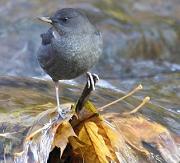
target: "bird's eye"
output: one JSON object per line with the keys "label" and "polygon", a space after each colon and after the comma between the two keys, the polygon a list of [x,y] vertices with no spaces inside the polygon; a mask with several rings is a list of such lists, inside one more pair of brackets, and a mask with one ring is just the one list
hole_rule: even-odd
{"label": "bird's eye", "polygon": [[64,22],[68,22],[66,21],[70,18],[66,17],[64,18],[62,18],[63,23]]}

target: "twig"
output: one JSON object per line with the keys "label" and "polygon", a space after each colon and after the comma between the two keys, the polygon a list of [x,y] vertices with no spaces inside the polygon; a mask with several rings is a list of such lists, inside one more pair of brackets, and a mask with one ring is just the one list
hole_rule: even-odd
{"label": "twig", "polygon": [[6,163],[6,148],[4,146],[4,154],[3,155],[4,159],[4,163]]}
{"label": "twig", "polygon": [[148,96],[143,99],[143,100],[136,108],[129,112],[122,113],[122,115],[130,115],[135,113],[139,111],[139,109],[141,109],[146,103],[150,101],[150,97]]}
{"label": "twig", "polygon": [[18,132],[14,132],[10,133],[8,132],[6,133],[0,133],[0,137],[2,137],[12,139],[19,139],[17,138],[12,135],[17,133]]}
{"label": "twig", "polygon": [[39,133],[40,132],[50,127],[52,126],[50,125],[54,124],[50,121],[50,122],[46,124],[41,128],[35,131],[28,136],[26,137],[25,141],[29,141],[33,139],[33,137]]}
{"label": "twig", "polygon": [[24,153],[24,151],[20,151],[22,152],[18,152],[14,153],[15,158],[16,157],[19,157],[23,155]]}
{"label": "twig", "polygon": [[101,111],[106,108],[119,102],[120,101],[121,101],[128,97],[132,95],[136,92],[144,88],[143,87],[141,84],[139,85],[131,91],[126,95],[110,103],[99,108],[97,109],[100,111]]}

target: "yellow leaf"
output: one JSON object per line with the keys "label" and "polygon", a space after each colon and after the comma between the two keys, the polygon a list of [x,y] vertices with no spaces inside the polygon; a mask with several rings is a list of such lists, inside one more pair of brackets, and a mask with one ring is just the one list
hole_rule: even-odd
{"label": "yellow leaf", "polygon": [[[103,118],[102,116],[95,115],[90,118],[86,120],[81,121],[81,123],[75,129],[75,131],[78,136],[79,137],[70,141],[70,142],[73,148],[73,151],[77,158],[77,153],[79,156],[79,158],[82,158],[84,162],[108,162],[112,161],[117,163],[120,162],[125,162],[129,161],[130,162],[133,160],[137,160],[136,157],[129,148],[124,140],[123,136],[118,132],[117,128]],[[101,156],[100,158],[98,157]]]}
{"label": "yellow leaf", "polygon": [[[84,123],[81,127],[78,137],[81,142],[82,140],[82,143],[78,146],[78,142],[74,143],[76,146],[74,147],[72,143],[73,148],[77,148],[77,145],[79,148],[79,154],[82,155],[84,162],[89,163],[107,163],[111,160],[113,159],[111,154],[103,138],[98,132],[98,127],[94,122],[88,121],[89,122],[84,122]],[[83,146],[82,148],[82,144],[85,144],[84,148]]]}
{"label": "yellow leaf", "polygon": [[68,139],[70,143],[73,147],[74,151],[75,150],[79,148],[85,147],[86,144],[79,140],[78,137],[72,136],[71,135]]}
{"label": "yellow leaf", "polygon": [[71,125],[68,121],[65,121],[61,123],[57,129],[56,132],[54,139],[53,145],[59,147],[61,150],[61,156],[63,152],[68,142],[69,142],[68,139],[70,136],[74,136],[77,134],[75,134],[73,129]]}
{"label": "yellow leaf", "polygon": [[101,120],[97,122],[96,123],[99,129],[99,131],[98,133],[102,135],[105,142],[113,157],[113,161],[117,163],[118,162],[132,162],[133,159],[135,161],[136,159],[132,152],[129,148],[124,140],[123,136],[119,133],[116,127],[117,126],[115,126],[109,122],[105,120]]}
{"label": "yellow leaf", "polygon": [[92,103],[89,101],[86,102],[84,107],[91,112],[95,114],[98,114],[98,112],[96,108],[93,103]]}
{"label": "yellow leaf", "polygon": [[112,124],[107,124],[107,123],[103,121],[102,123],[101,121],[101,127],[98,128],[102,130],[101,132],[103,132],[103,136],[106,141],[106,143],[111,153],[114,157],[115,158],[116,158],[116,162],[118,162],[117,160],[119,160],[117,155],[118,153],[116,152],[120,152],[126,145],[121,136],[116,130],[113,126],[109,126]]}

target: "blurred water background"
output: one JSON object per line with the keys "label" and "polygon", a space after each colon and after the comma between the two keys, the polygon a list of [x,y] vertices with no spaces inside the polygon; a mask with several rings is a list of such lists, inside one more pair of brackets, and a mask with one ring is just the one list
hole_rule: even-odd
{"label": "blurred water background", "polygon": [[[135,85],[141,83],[145,84],[145,94],[152,96],[152,101],[170,111],[179,115],[180,111],[180,30],[180,1],[178,0],[120,0],[58,0],[51,1],[45,0],[0,0],[0,75],[3,76],[33,77],[37,77],[43,79],[47,77],[38,64],[36,58],[36,52],[41,42],[40,38],[40,34],[46,31],[49,27],[37,20],[37,16],[47,16],[52,14],[55,10],[67,7],[74,7],[83,9],[86,13],[91,21],[99,28],[103,35],[104,43],[104,48],[103,55],[99,63],[90,71],[98,73],[102,80],[98,84],[109,89],[126,91]],[[179,133],[180,131],[175,131]]]}
{"label": "blurred water background", "polygon": [[3,75],[28,76],[44,76],[43,72],[40,68],[36,60],[36,52],[41,42],[40,39],[40,34],[46,31],[49,27],[45,24],[39,22],[36,18],[43,15],[47,16],[51,14],[56,10],[66,7],[71,7],[82,8],[87,14],[91,20],[99,28],[103,35],[104,41],[104,52],[99,64],[93,70],[99,74],[101,78],[110,79],[139,78],[156,76],[160,74],[178,72],[180,71],[180,1],[178,0],[105,0],[55,0],[51,1],[45,0],[0,0],[0,7],[0,74]]}

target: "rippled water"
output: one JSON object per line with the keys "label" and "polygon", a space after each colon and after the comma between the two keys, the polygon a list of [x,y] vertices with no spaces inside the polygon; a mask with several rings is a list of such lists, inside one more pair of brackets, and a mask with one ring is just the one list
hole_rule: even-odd
{"label": "rippled water", "polygon": [[[51,81],[49,82],[41,80],[4,77],[1,77],[0,80],[0,117],[1,115],[0,124],[0,133],[12,133],[7,137],[3,137],[0,141],[0,159],[3,160],[5,155],[7,160],[11,160],[14,156],[13,157],[13,153],[21,152],[23,149],[22,142],[25,135],[27,135],[29,127],[35,122],[37,115],[46,110],[54,108],[55,104],[56,104],[53,85]],[[154,79],[141,81],[145,89],[135,94],[135,96],[128,98],[117,104],[113,105],[109,108],[105,109],[103,113],[107,113],[113,115],[117,115],[125,111],[131,110],[141,102],[142,98],[148,95],[152,98],[151,102],[146,105],[140,112],[145,116],[165,126],[176,135],[177,142],[179,140],[180,132],[180,115],[178,106],[180,105],[179,98],[179,85],[174,81],[179,80],[179,74],[172,74],[168,76],[166,81],[164,76],[164,81],[158,82]],[[124,95],[124,91],[127,92],[130,88],[134,87],[136,82],[127,81],[116,81],[112,81],[113,87],[108,83],[107,87],[110,85],[111,89],[108,88],[98,87],[91,97],[91,101],[98,107],[102,106]],[[75,102],[81,94],[82,88],[76,84],[71,84],[61,83],[61,103],[70,102]],[[40,148],[40,144],[27,144],[26,147],[31,146],[32,149],[36,148],[35,152]],[[45,136],[42,140],[48,139],[49,144],[50,143],[49,134],[45,133],[44,136]],[[166,87],[173,81],[172,86]],[[170,91],[173,94],[170,97]],[[175,92],[178,94],[174,96]],[[45,150],[43,147],[41,151]],[[27,157],[23,157],[23,161],[24,159]],[[47,154],[45,159],[47,159]]]}

